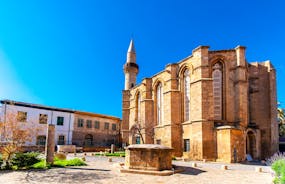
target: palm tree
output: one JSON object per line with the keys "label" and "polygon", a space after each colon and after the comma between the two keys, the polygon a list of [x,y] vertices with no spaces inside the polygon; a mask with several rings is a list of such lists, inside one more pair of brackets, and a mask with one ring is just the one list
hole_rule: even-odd
{"label": "palm tree", "polygon": [[281,137],[285,136],[285,109],[281,108],[277,108],[278,114],[279,131],[279,133]]}

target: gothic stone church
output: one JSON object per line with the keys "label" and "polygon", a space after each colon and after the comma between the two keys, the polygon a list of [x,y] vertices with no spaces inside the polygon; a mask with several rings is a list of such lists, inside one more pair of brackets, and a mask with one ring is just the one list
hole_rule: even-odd
{"label": "gothic stone church", "polygon": [[140,84],[136,84],[136,76],[139,71],[134,44],[132,39],[127,54],[127,60],[124,66],[125,80],[125,87],[123,93],[122,141],[127,144],[145,143],[150,144],[160,144],[174,148],[174,156],[181,156],[195,160],[207,160],[229,162],[238,162],[246,159],[246,154],[250,154],[253,159],[263,159],[270,156],[278,150],[278,141],[276,89],[276,72],[270,61],[248,63],[245,57],[245,47],[238,46],[234,49],[212,51],[206,46],[200,46],[192,51],[192,55],[176,63],[166,65],[164,70],[149,78],[145,78]]}

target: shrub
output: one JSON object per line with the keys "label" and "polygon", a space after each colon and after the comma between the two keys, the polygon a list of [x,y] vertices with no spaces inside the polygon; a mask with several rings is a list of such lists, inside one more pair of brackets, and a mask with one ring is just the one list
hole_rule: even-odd
{"label": "shrub", "polygon": [[1,153],[2,153],[3,164],[2,162],[1,166],[1,169],[12,169],[12,160],[17,150],[17,146],[13,144],[7,144],[9,145],[5,145]]}
{"label": "shrub", "polygon": [[54,166],[58,167],[73,166],[82,166],[87,165],[84,161],[78,158],[74,158],[74,159],[67,160],[63,160],[55,159],[53,165]]}
{"label": "shrub", "polygon": [[1,153],[0,156],[0,167],[3,163],[3,161]]}
{"label": "shrub", "polygon": [[[104,156],[108,156],[119,157],[125,157],[125,152],[116,152],[114,153],[104,153]],[[96,153],[95,156],[101,156],[101,154],[100,153]]]}
{"label": "shrub", "polygon": [[271,165],[272,170],[275,172],[275,177],[273,182],[276,184],[285,184],[285,153],[278,152],[273,155],[273,156],[268,159],[266,159],[266,163],[267,165]]}
{"label": "shrub", "polygon": [[32,165],[31,168],[38,169],[47,169],[51,168],[50,164],[46,163],[46,162],[44,159],[39,162]]}
{"label": "shrub", "polygon": [[283,159],[285,160],[285,151],[284,153],[278,152],[276,153],[272,156],[270,158],[266,159],[266,165],[271,166],[275,161]]}
{"label": "shrub", "polygon": [[41,161],[39,157],[39,153],[35,152],[22,153],[20,152],[18,153],[16,153],[12,159],[12,163],[13,167],[12,167],[13,169],[24,168],[28,168],[34,164],[39,162]]}
{"label": "shrub", "polygon": [[87,165],[84,161],[78,158],[73,158],[75,159],[67,160],[67,162],[66,166],[82,166]]}
{"label": "shrub", "polygon": [[273,182],[276,184],[285,184],[285,159],[281,159],[277,160],[273,163],[271,167],[272,167],[272,168],[275,172],[275,177]]}
{"label": "shrub", "polygon": [[56,153],[54,157],[60,160],[66,160],[66,155],[63,153]]}

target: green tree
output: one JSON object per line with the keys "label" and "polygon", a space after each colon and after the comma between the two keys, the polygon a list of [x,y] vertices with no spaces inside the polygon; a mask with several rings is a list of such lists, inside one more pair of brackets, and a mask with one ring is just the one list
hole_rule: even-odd
{"label": "green tree", "polygon": [[278,107],[277,109],[278,113],[278,117],[279,129],[279,134],[281,137],[285,136],[285,109],[283,108]]}

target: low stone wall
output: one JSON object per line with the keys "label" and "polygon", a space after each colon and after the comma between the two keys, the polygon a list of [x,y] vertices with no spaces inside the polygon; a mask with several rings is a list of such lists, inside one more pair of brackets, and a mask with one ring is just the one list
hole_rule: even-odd
{"label": "low stone wall", "polygon": [[[45,150],[45,146],[24,146],[20,148],[21,151],[26,152],[33,152],[31,151],[36,152],[44,152]],[[2,152],[5,146],[1,145],[0,148],[0,152]]]}
{"label": "low stone wall", "polygon": [[75,153],[76,151],[76,146],[74,145],[57,145],[57,152],[62,152]]}
{"label": "low stone wall", "polygon": [[[110,152],[111,150],[111,146],[109,147],[83,147],[83,152],[99,152],[101,151],[106,152],[104,151]],[[115,147],[115,151],[119,151],[119,148]]]}

